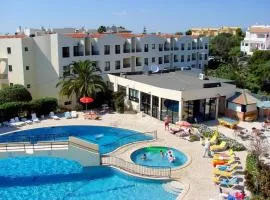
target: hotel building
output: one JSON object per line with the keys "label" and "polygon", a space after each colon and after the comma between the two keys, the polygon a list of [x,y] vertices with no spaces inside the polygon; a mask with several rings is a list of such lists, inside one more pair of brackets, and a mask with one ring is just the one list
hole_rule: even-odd
{"label": "hotel building", "polygon": [[253,26],[249,27],[247,31],[246,30],[246,35],[244,39],[241,43],[241,51],[248,55],[252,55],[254,51],[259,50],[270,50],[270,27],[268,24],[267,26],[261,25],[262,26],[255,25],[257,26]]}
{"label": "hotel building", "polygon": [[229,33],[233,35],[235,35],[237,31],[237,29],[240,29],[240,27],[229,27],[223,26],[225,27],[215,28],[193,28],[191,29],[193,37],[194,36],[216,36],[221,33]]}
{"label": "hotel building", "polygon": [[61,105],[72,106],[74,101],[63,98],[59,96],[59,90],[56,85],[60,77],[62,77],[64,72],[68,73],[70,66],[73,61],[86,60],[94,61],[95,65],[101,69],[103,74],[134,72],[143,71],[145,66],[158,65],[162,69],[179,69],[182,67],[187,67],[201,69],[208,63],[209,42],[207,37],[182,36],[166,34],[149,34],[115,33],[102,34],[94,33],[88,33],[83,30],[74,30],[66,28],[67,29],[47,30],[43,29],[41,30],[29,29],[25,31],[18,30],[17,34],[12,36],[10,35],[0,36],[0,82],[1,86],[7,85],[20,84],[24,85],[31,93],[34,99],[46,96],[54,97],[58,98]]}

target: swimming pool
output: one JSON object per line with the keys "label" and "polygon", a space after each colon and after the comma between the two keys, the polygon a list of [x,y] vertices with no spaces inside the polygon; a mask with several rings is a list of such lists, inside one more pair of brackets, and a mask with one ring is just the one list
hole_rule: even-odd
{"label": "swimming pool", "polygon": [[38,141],[66,140],[68,140],[68,136],[74,136],[85,140],[99,145],[100,153],[104,154],[112,151],[123,145],[133,142],[153,139],[153,137],[149,135],[144,134],[131,130],[124,129],[111,127],[101,126],[79,126],[61,126],[41,128],[19,131],[4,135],[0,136],[0,143],[11,142],[28,142],[35,143]]}
{"label": "swimming pool", "polygon": [[[152,146],[154,147],[147,147],[139,149],[135,151],[131,154],[131,159],[134,163],[146,166],[157,167],[169,167],[173,168],[182,166],[183,165],[187,162],[188,158],[185,154],[180,151],[177,150],[172,148],[156,146]],[[172,157],[176,158],[171,162],[169,160],[169,151],[173,152],[172,153]],[[146,155],[146,159],[144,158],[144,154]],[[161,150],[163,152],[163,156],[161,152]]]}
{"label": "swimming pool", "polygon": [[147,200],[151,199],[168,200],[176,199],[177,196],[164,190],[165,185],[170,182],[142,179],[126,175],[115,169],[108,167],[92,167],[84,168],[76,162],[59,158],[49,157],[15,157],[17,158],[0,159],[0,199],[11,200],[48,200],[46,199],[55,200],[63,199],[68,200],[114,200]]}

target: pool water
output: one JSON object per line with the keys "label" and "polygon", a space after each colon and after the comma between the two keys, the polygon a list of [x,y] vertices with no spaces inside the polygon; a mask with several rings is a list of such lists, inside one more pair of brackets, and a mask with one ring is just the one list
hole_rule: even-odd
{"label": "pool water", "polygon": [[99,149],[102,154],[110,152],[114,150],[123,145],[133,142],[153,139],[153,137],[149,135],[143,134],[135,131],[124,129],[111,127],[101,126],[59,126],[55,127],[51,127],[32,129],[15,132],[8,134],[0,136],[0,143],[9,142],[28,142],[35,143],[38,141],[66,140],[68,140],[68,136],[74,136],[85,140],[99,145]]}
{"label": "pool water", "polygon": [[[139,149],[135,151],[131,154],[131,159],[134,163],[146,166],[157,167],[170,167],[172,168],[181,166],[186,163],[188,159],[186,155],[180,151],[177,150],[172,148],[164,147],[160,147],[154,146],[156,147],[147,147]],[[172,151],[172,153],[175,158],[174,162],[170,162],[168,157],[169,157],[168,151]],[[144,154],[146,155],[146,159],[143,159]],[[160,151],[162,151],[164,155],[162,155]]]}
{"label": "pool water", "polygon": [[16,158],[0,159],[0,199],[11,200],[63,200],[129,200],[147,200],[151,199],[168,200],[176,199],[176,195],[166,192],[163,188],[164,181],[158,181],[136,178],[119,172],[119,171],[109,167],[93,167],[83,168],[81,165],[74,161],[51,157],[18,157]]}

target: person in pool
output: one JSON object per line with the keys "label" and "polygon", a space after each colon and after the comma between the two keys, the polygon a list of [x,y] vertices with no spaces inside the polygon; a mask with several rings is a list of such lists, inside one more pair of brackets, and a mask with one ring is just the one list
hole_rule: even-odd
{"label": "person in pool", "polygon": [[163,151],[161,150],[160,149],[160,153],[162,157],[163,159],[164,157],[165,156]]}
{"label": "person in pool", "polygon": [[147,158],[146,154],[145,153],[143,154],[141,159],[144,160],[148,159]]}

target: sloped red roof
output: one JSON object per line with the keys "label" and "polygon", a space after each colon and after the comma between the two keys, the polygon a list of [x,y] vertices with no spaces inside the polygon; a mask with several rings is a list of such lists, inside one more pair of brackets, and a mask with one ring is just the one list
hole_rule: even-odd
{"label": "sloped red roof", "polygon": [[270,32],[270,28],[256,27],[251,27],[249,31],[253,33],[269,33]]}
{"label": "sloped red roof", "polygon": [[0,39],[14,38],[24,38],[27,36],[23,35],[0,35]]}

